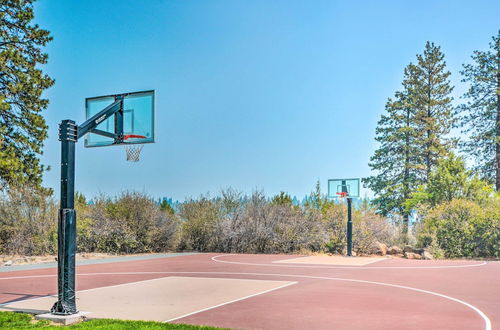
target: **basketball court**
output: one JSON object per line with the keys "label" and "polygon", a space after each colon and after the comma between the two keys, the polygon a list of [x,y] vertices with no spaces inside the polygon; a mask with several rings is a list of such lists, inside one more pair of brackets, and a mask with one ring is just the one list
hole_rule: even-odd
{"label": "basketball court", "polygon": [[[58,228],[58,265],[12,267],[0,270],[0,309],[8,311],[28,312],[64,318],[85,313],[86,318],[109,318],[184,323],[243,329],[493,329],[500,320],[500,263],[476,261],[436,261],[373,257],[308,256],[292,255],[199,254],[193,253],[134,257],[111,258],[105,261],[88,261],[75,267],[76,237],[76,216],[74,208],[75,174],[75,142],[84,137],[86,147],[125,146],[127,161],[138,162],[143,145],[154,142],[154,94],[154,90],[86,98],[86,121],[79,125],[71,120],[62,120],[60,127],[61,155],[61,200]],[[347,202],[347,255],[352,253],[352,230],[351,207],[353,198],[359,197],[360,189],[359,179],[330,179],[328,183],[328,198]]]}
{"label": "basketball court", "polygon": [[[76,303],[79,310],[87,312],[87,318],[112,318],[196,324],[243,329],[489,329],[498,329],[500,318],[500,262],[411,260],[392,258],[356,258],[321,256],[219,254],[176,254],[149,258],[122,258],[76,266]],[[0,309],[5,310],[47,313],[57,299],[57,268],[53,265],[47,267],[0,272]]]}

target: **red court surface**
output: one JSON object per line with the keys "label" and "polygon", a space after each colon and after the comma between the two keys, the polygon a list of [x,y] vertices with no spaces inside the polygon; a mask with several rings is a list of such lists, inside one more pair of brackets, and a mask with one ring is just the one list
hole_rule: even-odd
{"label": "red court surface", "polygon": [[[362,266],[351,266],[297,263],[286,263],[287,259],[299,257],[286,255],[194,254],[176,257],[85,265],[77,267],[77,290],[85,290],[166,277],[187,277],[282,281],[295,282],[290,285],[201,310],[180,318],[165,321],[243,329],[500,329],[500,262],[466,261],[432,261],[397,259],[387,259]],[[57,294],[57,268],[48,268],[8,272],[0,272],[0,304]],[[193,302],[201,297],[192,296]],[[166,300],[165,309],[170,304]]]}

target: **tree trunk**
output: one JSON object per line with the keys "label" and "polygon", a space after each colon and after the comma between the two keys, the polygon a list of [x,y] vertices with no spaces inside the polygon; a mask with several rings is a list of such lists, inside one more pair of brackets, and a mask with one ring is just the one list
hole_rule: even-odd
{"label": "tree trunk", "polygon": [[[410,158],[410,154],[409,150],[410,146],[410,135],[409,131],[410,123],[410,109],[406,109],[406,125],[407,131],[405,135],[405,164],[404,173],[404,188],[403,197],[405,201],[409,198],[410,189],[409,184],[409,176]],[[408,215],[406,211],[404,211],[403,229],[402,233],[404,242],[406,244],[408,240]]]}
{"label": "tree trunk", "polygon": [[496,171],[496,182],[495,187],[497,192],[500,191],[500,94],[498,94],[498,91],[500,91],[500,52],[497,52],[497,98],[496,117],[496,157],[495,161]]}
{"label": "tree trunk", "polygon": [[[431,151],[432,143],[433,141],[431,140],[432,132],[429,126],[427,128],[427,143],[426,148],[427,146],[426,159],[426,184],[427,182],[428,184],[431,171],[431,156],[432,158]],[[429,72],[428,85],[428,92],[427,98],[428,96],[427,103],[428,101],[427,110],[427,119],[426,117],[427,123],[425,124],[430,125],[432,115],[431,102],[431,93],[432,85],[430,77],[431,73],[432,72]]]}
{"label": "tree trunk", "polygon": [[403,242],[405,245],[408,244],[408,238],[409,220],[409,215],[406,211],[403,217],[403,225],[402,230]]}

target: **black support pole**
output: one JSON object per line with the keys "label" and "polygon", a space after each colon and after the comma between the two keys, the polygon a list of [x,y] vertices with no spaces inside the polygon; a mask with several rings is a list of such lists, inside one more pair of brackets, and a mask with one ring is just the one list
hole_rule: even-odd
{"label": "black support pole", "polygon": [[77,131],[77,127],[74,121],[68,120],[63,120],[59,129],[59,139],[61,142],[61,195],[58,226],[58,300],[51,309],[52,314],[67,315],[77,313],[75,298],[75,264],[76,242],[76,214],[74,208],[74,189],[75,167],[75,144],[78,138]]}
{"label": "black support pole", "polygon": [[347,254],[348,256],[352,256],[352,198],[348,197],[347,198],[348,213],[347,230]]}

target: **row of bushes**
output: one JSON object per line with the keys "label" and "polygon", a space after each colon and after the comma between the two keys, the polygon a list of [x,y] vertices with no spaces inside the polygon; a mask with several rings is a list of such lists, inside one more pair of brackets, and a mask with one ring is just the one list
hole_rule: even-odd
{"label": "row of bushes", "polygon": [[[115,198],[103,196],[96,199],[89,206],[82,195],[77,194],[76,199],[78,247],[79,252],[128,253],[158,252],[177,250],[193,250],[203,252],[269,253],[318,252],[345,253],[346,206],[328,201],[321,196],[319,190],[311,195],[308,202],[301,206],[294,205],[287,194],[281,193],[270,200],[261,192],[254,192],[250,197],[229,189],[214,197],[205,196],[184,201],[175,212],[167,205],[159,205],[146,195],[132,192],[124,193]],[[500,257],[500,198],[494,197],[480,204],[474,201],[457,199],[436,206],[425,211],[425,216],[413,227],[417,245],[429,249],[436,257]],[[53,254],[57,252],[57,205],[49,193],[28,188],[14,189],[0,196],[0,254],[15,254],[30,255]],[[353,210],[354,235],[353,239],[354,251],[359,254],[371,253],[376,241],[389,245],[398,244],[404,241],[397,221],[379,216],[368,202],[364,202]]]}
{"label": "row of bushes", "polygon": [[[345,250],[346,205],[329,202],[320,197],[311,197],[311,201],[303,206],[292,205],[290,197],[283,193],[270,200],[261,192],[254,192],[250,197],[229,189],[214,197],[205,196],[182,203],[176,213],[166,205],[159,205],[146,195],[132,192],[127,192],[115,198],[103,196],[97,198],[89,206],[82,195],[76,194],[78,252],[130,253],[155,252],[177,250],[253,253],[286,253],[302,251],[318,251],[341,253]],[[12,190],[0,198],[0,253],[34,255],[55,253],[57,249],[57,204],[48,193],[25,188],[18,190]],[[368,253],[375,241],[393,243],[396,238],[397,228],[379,215],[365,202],[362,207],[353,211],[353,220],[355,229],[354,244],[356,253]]]}
{"label": "row of bushes", "polygon": [[[346,205],[320,200],[318,204],[314,201],[303,206],[293,206],[289,198],[275,198],[270,201],[260,192],[255,192],[250,196],[244,196],[231,190],[222,192],[221,196],[213,198],[204,197],[186,202],[181,205],[179,215],[182,220],[182,231],[181,248],[200,251],[236,252],[245,253],[287,253],[299,251],[322,251],[336,253],[342,253],[346,245],[345,231],[347,218]],[[359,253],[367,253],[375,241],[391,241],[396,231],[385,219],[375,214],[374,210],[365,204],[364,208],[353,210],[353,220],[356,233],[354,240],[355,251]]]}

